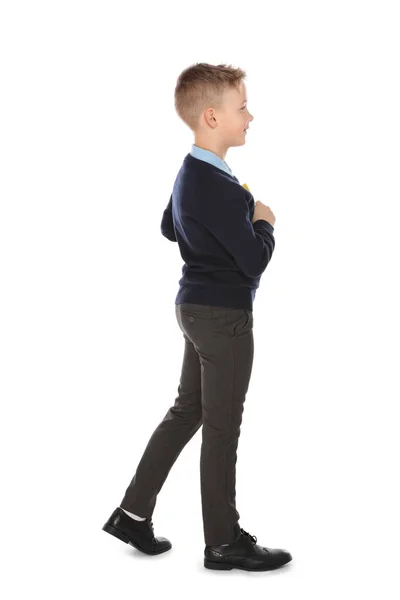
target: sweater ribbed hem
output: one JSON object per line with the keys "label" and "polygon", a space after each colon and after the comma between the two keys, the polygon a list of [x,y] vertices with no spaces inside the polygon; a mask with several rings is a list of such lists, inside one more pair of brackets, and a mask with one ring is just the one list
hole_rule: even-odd
{"label": "sweater ribbed hem", "polygon": [[241,308],[253,311],[253,292],[250,288],[245,288],[234,290],[216,286],[215,284],[211,286],[201,285],[193,285],[181,286],[175,299],[175,304],[188,303],[201,304],[211,306],[231,308]]}

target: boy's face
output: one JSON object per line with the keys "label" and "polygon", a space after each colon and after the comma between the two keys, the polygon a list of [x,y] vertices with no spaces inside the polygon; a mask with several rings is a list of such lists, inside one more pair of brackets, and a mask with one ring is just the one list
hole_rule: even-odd
{"label": "boy's face", "polygon": [[219,125],[217,129],[222,139],[230,146],[236,146],[244,144],[247,133],[245,131],[249,124],[254,118],[252,114],[248,111],[247,104],[247,94],[245,85],[242,81],[238,92],[237,88],[226,90],[224,94],[224,103],[222,112],[218,111],[217,117],[219,121]]}
{"label": "boy's face", "polygon": [[223,104],[220,109],[208,108],[203,114],[200,123],[199,137],[203,140],[205,137],[221,148],[222,151],[226,151],[229,147],[243,145],[247,134],[244,130],[254,118],[247,108],[247,103],[246,86],[242,81],[239,90],[236,88],[225,89],[223,97]]}

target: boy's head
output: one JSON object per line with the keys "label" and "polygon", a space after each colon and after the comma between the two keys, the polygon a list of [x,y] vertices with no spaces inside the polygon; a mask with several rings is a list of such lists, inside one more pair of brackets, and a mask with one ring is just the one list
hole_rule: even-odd
{"label": "boy's head", "polygon": [[247,75],[242,69],[224,65],[213,65],[205,63],[196,63],[183,71],[178,78],[175,90],[175,107],[179,116],[195,134],[195,143],[206,148],[211,148],[219,154],[224,156],[229,147],[243,145],[246,135],[245,130],[254,117],[248,112],[247,105],[246,87],[243,81]]}

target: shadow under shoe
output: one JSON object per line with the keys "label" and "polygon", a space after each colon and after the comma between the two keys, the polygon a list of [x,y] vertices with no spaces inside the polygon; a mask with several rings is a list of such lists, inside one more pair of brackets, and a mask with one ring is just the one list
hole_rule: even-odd
{"label": "shadow under shoe", "polygon": [[264,571],[278,568],[291,561],[292,557],[288,551],[283,549],[276,549],[264,547],[256,544],[257,537],[251,535],[235,524],[236,541],[231,543],[214,546],[206,545],[204,553],[204,566],[209,569],[222,570],[230,570],[234,568],[250,571]]}
{"label": "shadow under shoe", "polygon": [[172,546],[171,542],[166,537],[155,537],[153,524],[151,516],[144,521],[138,521],[132,518],[128,515],[118,506],[101,529],[116,537],[122,541],[133,546],[140,551],[152,555],[158,554],[170,550]]}

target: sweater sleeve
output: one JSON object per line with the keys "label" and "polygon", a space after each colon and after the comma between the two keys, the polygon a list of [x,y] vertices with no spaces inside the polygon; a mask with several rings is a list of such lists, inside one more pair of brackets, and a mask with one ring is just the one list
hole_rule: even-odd
{"label": "sweater sleeve", "polygon": [[171,241],[177,242],[173,224],[172,211],[172,193],[170,199],[163,213],[161,224],[161,231],[162,235]]}
{"label": "sweater sleeve", "polygon": [[239,186],[230,186],[231,195],[222,194],[212,203],[206,200],[203,205],[201,217],[203,224],[215,237],[231,255],[241,271],[249,277],[259,277],[263,273],[271,259],[275,246],[275,241],[273,233],[274,227],[267,220],[259,219],[253,223],[250,218],[250,213],[244,190]]}

